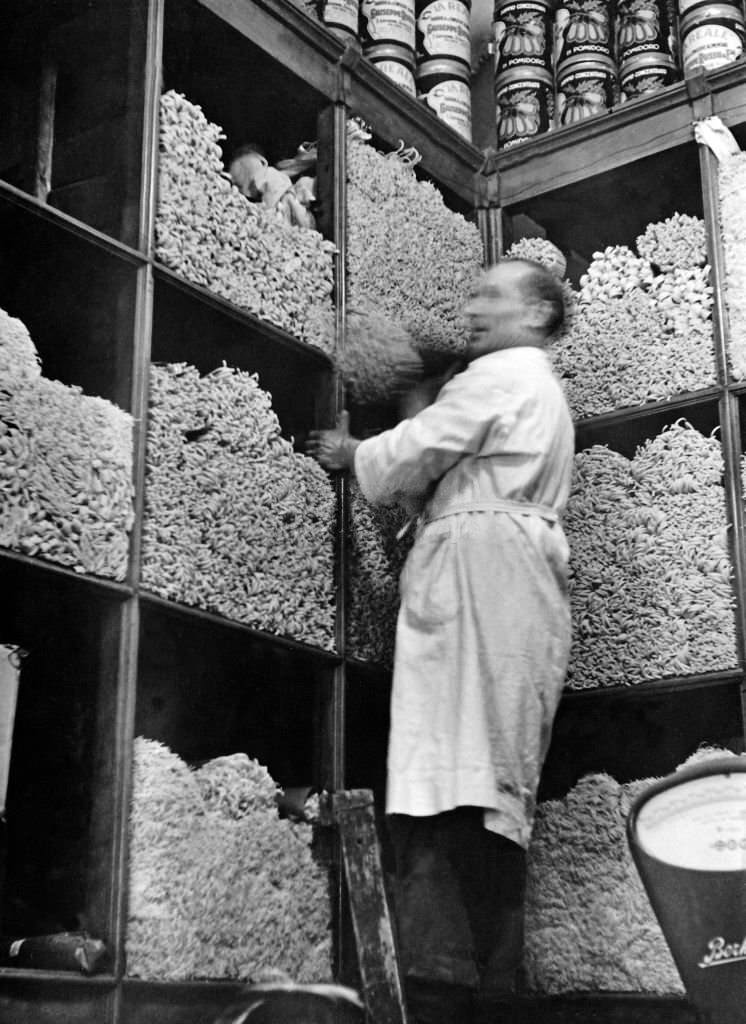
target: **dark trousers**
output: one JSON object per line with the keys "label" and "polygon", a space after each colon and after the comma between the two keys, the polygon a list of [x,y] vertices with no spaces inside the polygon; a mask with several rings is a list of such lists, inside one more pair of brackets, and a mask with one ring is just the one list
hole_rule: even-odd
{"label": "dark trousers", "polygon": [[525,851],[515,843],[484,828],[482,808],[462,807],[433,816],[389,815],[388,824],[394,852],[396,877],[394,901],[403,978],[442,983],[480,991],[490,998],[509,997],[514,991],[522,954],[526,860]]}

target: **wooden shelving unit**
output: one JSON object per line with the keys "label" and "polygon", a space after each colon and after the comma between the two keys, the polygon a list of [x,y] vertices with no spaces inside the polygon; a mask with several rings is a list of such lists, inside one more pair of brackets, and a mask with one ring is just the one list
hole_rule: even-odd
{"label": "wooden shelving unit", "polygon": [[[270,393],[284,433],[302,451],[309,429],[330,424],[345,399],[329,356],[169,271],[154,258],[160,92],[179,90],[227,130],[227,149],[250,137],[270,139],[282,158],[304,139],[320,140],[321,231],[335,243],[336,338],[345,334],[345,142],[348,117],[363,117],[383,147],[414,146],[423,157],[417,172],[436,182],[451,206],[479,221],[489,259],[520,232],[521,216],[545,228],[550,238],[582,259],[604,245],[632,240],[649,222],[678,210],[706,216],[716,282],[722,280],[712,164],[694,142],[692,122],[709,109],[737,128],[746,122],[746,61],[691,84],[681,83],[610,114],[496,155],[470,145],[289,0],[61,0],[53,4],[9,0],[0,16],[0,74],[7,85],[7,116],[0,127],[0,306],[26,323],[40,351],[45,374],[115,402],[134,416],[136,513],[127,580],[115,584],[8,551],[0,551],[0,587],[13,598],[3,611],[3,640],[28,648],[11,781],[3,927],[20,934],[84,926],[107,943],[112,955],[106,974],[89,978],[65,972],[0,969],[0,1023],[201,1024],[235,999],[239,986],[230,982],[152,983],[128,977],[125,952],[128,864],[127,838],[133,738],[144,733],[197,760],[242,748],[263,761],[280,784],[383,787],[390,670],[352,658],[345,647],[345,528],[337,532],[336,650],[325,651],[159,598],[140,585],[149,365],[184,360],[206,372],[224,362],[255,373]],[[637,409],[619,410],[578,423],[578,446],[604,442],[625,452],[683,415],[702,429],[722,429],[741,644],[739,668],[696,678],[668,678],[634,687],[568,693],[562,703],[543,783],[544,796],[562,795],[587,770],[612,770],[620,780],[656,774],[702,739],[735,745],[743,739],[743,654],[746,559],[739,466],[746,385],[729,383],[726,364],[727,327],[720,309],[715,317],[717,386]],[[693,1014],[681,999],[579,995],[521,1002],[520,1020],[581,1024],[605,1021],[689,1023]],[[337,485],[339,523],[347,518],[347,489]]]}

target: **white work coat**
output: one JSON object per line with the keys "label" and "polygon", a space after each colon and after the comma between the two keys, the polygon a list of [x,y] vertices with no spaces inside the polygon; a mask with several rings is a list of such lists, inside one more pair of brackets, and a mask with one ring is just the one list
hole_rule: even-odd
{"label": "white work coat", "polygon": [[365,497],[377,504],[426,500],[416,538],[401,575],[388,755],[387,812],[421,816],[469,805],[485,808],[485,826],[526,847],[530,837],[539,778],[564,680],[570,646],[570,619],[567,586],[568,547],[558,518],[568,498],[573,458],[573,424],[562,390],[543,349],[524,346],[479,356],[444,386],[431,406],[393,428],[360,443],[355,455],[355,473]]}

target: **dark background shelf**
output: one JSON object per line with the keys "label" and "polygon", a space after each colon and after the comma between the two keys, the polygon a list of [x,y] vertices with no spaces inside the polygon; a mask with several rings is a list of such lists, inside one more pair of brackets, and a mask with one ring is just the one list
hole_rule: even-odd
{"label": "dark background shelf", "polygon": [[629,458],[633,457],[637,448],[646,440],[657,436],[663,429],[683,418],[702,433],[708,435],[719,426],[719,389],[708,389],[687,396],[681,396],[644,406],[616,411],[576,422],[576,450],[580,451],[595,444],[603,444]]}
{"label": "dark background shelf", "polygon": [[82,585],[64,576],[46,572],[43,587],[26,566],[2,561],[2,588],[6,598],[2,621],[3,642],[21,647],[28,654],[22,659],[7,801],[7,871],[1,923],[5,934],[40,934],[85,928],[112,945],[113,923],[108,915],[112,881],[111,842],[113,808],[110,801],[102,807],[98,796],[115,772],[115,728],[123,606],[120,595]]}
{"label": "dark background shelf", "polygon": [[0,194],[0,307],[24,322],[41,357],[43,376],[81,387],[86,394],[106,398],[126,410],[131,409],[132,397],[137,266],[128,258],[102,248],[53,221],[40,217],[12,202],[5,202]]}
{"label": "dark background shelf", "polygon": [[592,162],[586,166],[582,179],[568,183],[549,179],[543,192],[522,200],[519,196],[513,201],[505,197],[507,217],[505,247],[513,241],[512,218],[519,214],[527,216],[546,230],[547,236],[568,255],[575,253],[575,261],[570,261],[569,272],[575,285],[584,262],[590,262],[594,252],[611,245],[626,245],[634,248],[636,239],[649,224],[666,218],[675,212],[702,217],[702,192],[696,146],[692,141],[672,149],[654,153],[636,161],[633,165],[627,164],[594,175]]}
{"label": "dark background shelf", "polygon": [[279,329],[265,323],[199,288],[179,279],[171,272],[156,267],[151,358],[155,362],[189,362],[205,373],[225,364],[257,374],[260,386],[271,393],[273,410],[277,413],[285,438],[294,438],[296,450],[304,452],[309,429],[330,423],[333,404],[333,385],[330,360],[323,352],[299,341]]}
{"label": "dark background shelf", "polygon": [[264,764],[282,787],[325,784],[327,735],[334,667],[328,659],[314,659],[307,648],[273,645],[249,630],[227,630],[202,616],[181,614],[161,603],[143,601],[135,726],[135,734],[159,740],[191,764],[241,750]]}
{"label": "dark background shelf", "polygon": [[261,144],[271,164],[294,155],[300,143],[318,138],[317,117],[327,99],[302,78],[302,61],[297,74],[283,66],[195,0],[167,0],[164,36],[163,92],[174,89],[194,104],[201,106],[206,117],[223,128],[227,137],[221,144],[226,165],[236,147],[246,143]]}

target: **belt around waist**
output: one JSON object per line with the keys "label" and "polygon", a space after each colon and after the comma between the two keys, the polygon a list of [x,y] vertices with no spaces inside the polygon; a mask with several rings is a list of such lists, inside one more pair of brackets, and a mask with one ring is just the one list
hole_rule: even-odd
{"label": "belt around waist", "polygon": [[439,511],[435,510],[427,511],[423,517],[423,525],[450,516],[466,512],[480,512],[484,511],[503,512],[520,515],[534,516],[545,520],[551,523],[555,523],[559,521],[558,513],[551,507],[537,503],[515,501],[504,499],[496,501],[463,503],[450,505]]}

